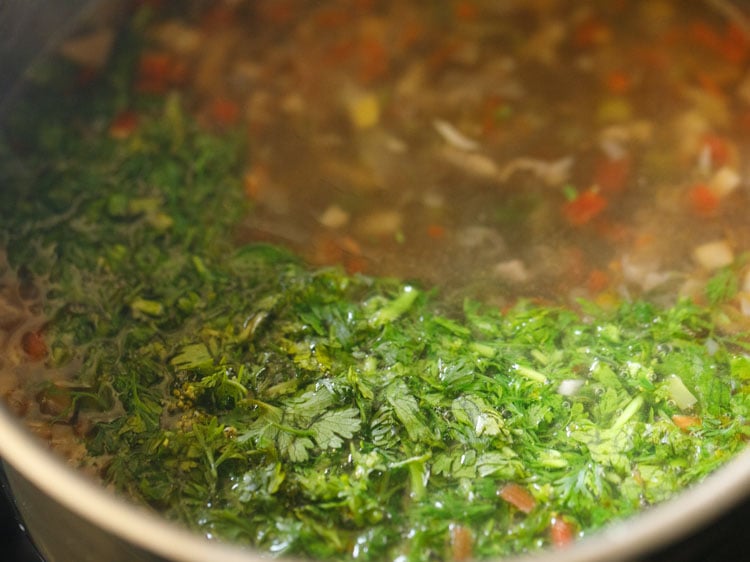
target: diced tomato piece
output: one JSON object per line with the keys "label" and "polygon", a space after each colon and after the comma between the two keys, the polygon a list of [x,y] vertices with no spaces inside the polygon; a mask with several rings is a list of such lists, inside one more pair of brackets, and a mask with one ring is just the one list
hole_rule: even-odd
{"label": "diced tomato piece", "polygon": [[696,416],[688,415],[675,414],[671,418],[674,424],[680,429],[687,432],[690,428],[700,426],[702,422],[700,417]]}
{"label": "diced tomato piece", "polygon": [[609,276],[606,271],[599,269],[593,269],[589,274],[587,284],[588,289],[593,293],[599,293],[608,287],[610,282]]}
{"label": "diced tomato piece", "polygon": [[380,39],[373,37],[364,37],[360,43],[359,48],[359,78],[362,83],[367,84],[377,80],[382,77],[388,72],[389,66],[388,52],[384,44]]}
{"label": "diced tomato piece", "polygon": [[536,502],[533,496],[523,487],[515,483],[508,483],[501,488],[498,492],[498,496],[521,511],[528,514],[533,510],[536,505]]}
{"label": "diced tomato piece", "polygon": [[703,136],[701,144],[702,150],[708,150],[711,159],[711,163],[715,168],[719,168],[729,163],[732,157],[732,150],[728,141],[720,135],[710,133]]}
{"label": "diced tomato piece", "polygon": [[725,36],[722,47],[722,54],[727,61],[736,65],[743,63],[750,52],[750,42],[745,31],[735,24],[730,24]]}
{"label": "diced tomato piece", "polygon": [[716,215],[720,205],[720,199],[706,184],[698,184],[691,188],[688,193],[689,204],[692,211],[697,215],[703,217],[711,217]]}
{"label": "diced tomato piece", "polygon": [[744,133],[750,132],[750,110],[745,110],[739,114],[736,121],[739,126]]}
{"label": "diced tomato piece", "polygon": [[599,161],[596,167],[594,175],[594,183],[603,193],[617,193],[622,191],[625,187],[631,171],[631,163],[630,158],[626,157],[620,158],[604,158]]}
{"label": "diced tomato piece", "polygon": [[475,20],[480,12],[475,2],[468,0],[459,0],[454,6],[454,13],[457,19],[467,21]]}
{"label": "diced tomato piece", "polygon": [[615,71],[608,74],[605,81],[606,86],[609,91],[615,94],[623,94],[628,92],[632,86],[632,77],[627,73],[623,71]]}
{"label": "diced tomato piece", "polygon": [[473,555],[473,535],[469,528],[462,525],[451,525],[450,530],[450,542],[452,558],[455,562],[463,562],[471,559]]}
{"label": "diced tomato piece", "polygon": [[262,163],[256,163],[253,168],[244,174],[243,179],[243,186],[245,195],[252,200],[260,200],[271,184],[270,176],[268,167]]}
{"label": "diced tomato piece", "polygon": [[355,3],[356,8],[361,12],[371,12],[375,8],[376,0],[356,0]]}
{"label": "diced tomato piece", "polygon": [[201,20],[201,25],[205,30],[216,31],[229,27],[236,18],[235,12],[233,7],[225,3],[217,3],[204,13]]}
{"label": "diced tomato piece", "polygon": [[171,57],[168,53],[158,52],[149,52],[143,54],[139,61],[139,72],[142,77],[153,78],[163,78],[167,76],[172,63]]}
{"label": "diced tomato piece", "polygon": [[287,23],[293,19],[296,13],[294,3],[290,0],[275,0],[268,2],[257,3],[258,14],[261,20],[277,25]]}
{"label": "diced tomato piece", "polygon": [[690,36],[693,42],[708,49],[715,51],[719,50],[722,44],[722,40],[717,30],[706,22],[698,21],[693,23],[690,29]]}
{"label": "diced tomato piece", "polygon": [[633,237],[633,233],[632,228],[622,222],[614,221],[599,221],[594,225],[598,236],[599,235],[611,243],[622,243],[627,241]]}
{"label": "diced tomato piece", "polygon": [[325,29],[339,29],[351,24],[351,13],[343,7],[328,7],[326,8],[322,8],[316,15],[315,20],[318,27]]}
{"label": "diced tomato piece", "polygon": [[338,243],[343,250],[351,254],[358,255],[362,255],[362,250],[360,245],[355,238],[345,235],[338,238]]}
{"label": "diced tomato piece", "polygon": [[355,255],[345,256],[344,265],[345,269],[348,274],[364,273],[367,269],[367,260],[363,256]]}
{"label": "diced tomato piece", "polygon": [[560,516],[554,516],[550,523],[550,538],[553,545],[557,547],[565,547],[573,542],[575,535],[575,529],[573,525]]}
{"label": "diced tomato piece", "polygon": [[574,31],[573,40],[575,45],[580,48],[585,48],[592,47],[606,43],[611,37],[611,30],[605,22],[594,18],[589,18],[581,23]]}
{"label": "diced tomato piece", "polygon": [[702,71],[696,72],[696,78],[702,89],[706,92],[716,97],[723,98],[725,94],[723,89],[715,77],[715,76],[708,72]]}
{"label": "diced tomato piece", "polygon": [[704,22],[696,22],[691,29],[691,39],[697,44],[721,56],[728,62],[734,64],[741,64],[745,59],[748,53],[748,41],[745,32],[735,25],[729,25],[724,33]]}
{"label": "diced tomato piece", "polygon": [[38,361],[44,359],[48,353],[47,347],[41,332],[37,331],[33,332],[27,332],[22,336],[21,343],[22,348],[28,357],[34,361]]}
{"label": "diced tomato piece", "polygon": [[167,91],[170,86],[180,80],[183,71],[179,66],[174,58],[170,54],[161,52],[147,52],[140,57],[135,87],[140,93],[161,94]]}
{"label": "diced tomato piece", "polygon": [[425,24],[417,19],[405,21],[400,31],[397,43],[399,49],[404,50],[409,49],[424,38],[426,30]]}
{"label": "diced tomato piece", "polygon": [[224,127],[228,127],[236,124],[240,115],[240,109],[236,102],[230,99],[222,97],[219,97],[214,99],[210,106],[209,112],[212,120],[217,124]]}
{"label": "diced tomato piece", "polygon": [[590,189],[580,194],[574,199],[564,204],[563,209],[563,213],[568,222],[574,226],[581,226],[588,223],[603,212],[606,208],[608,203],[606,198],[596,190]]}
{"label": "diced tomato piece", "polygon": [[131,110],[124,110],[117,114],[112,121],[109,128],[109,136],[116,139],[124,139],[129,137],[138,128],[138,114]]}
{"label": "diced tomato piece", "polygon": [[445,235],[445,229],[442,225],[436,224],[430,224],[427,228],[427,234],[430,238],[435,239],[442,239]]}

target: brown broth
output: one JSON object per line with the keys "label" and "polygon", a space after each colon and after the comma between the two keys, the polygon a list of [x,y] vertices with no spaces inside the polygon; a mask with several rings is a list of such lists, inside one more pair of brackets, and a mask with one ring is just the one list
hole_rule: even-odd
{"label": "brown broth", "polygon": [[556,1],[522,2],[312,2],[287,0],[221,5],[195,19],[172,18],[151,30],[153,53],[167,53],[188,70],[180,83],[208,127],[240,126],[247,130],[250,158],[244,186],[256,205],[238,233],[241,240],[268,240],[288,245],[315,264],[344,263],[350,271],[411,278],[492,298],[523,294],[556,298],[561,294],[594,296],[603,290],[692,293],[691,279],[703,280],[711,268],[696,262],[692,252],[702,244],[719,240],[735,257],[748,249],[746,157],[748,40],[740,26],[706,3],[649,2],[575,3]]}

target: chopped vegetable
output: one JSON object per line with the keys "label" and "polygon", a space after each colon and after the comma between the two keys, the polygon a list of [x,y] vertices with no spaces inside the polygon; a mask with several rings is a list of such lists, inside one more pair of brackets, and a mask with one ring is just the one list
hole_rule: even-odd
{"label": "chopped vegetable", "polygon": [[582,226],[590,222],[604,211],[608,204],[607,200],[598,190],[590,189],[579,194],[572,200],[565,203],[563,207],[563,213],[569,223],[574,226]]}
{"label": "chopped vegetable", "polygon": [[570,545],[573,541],[575,537],[575,530],[573,525],[560,516],[556,516],[552,518],[550,526],[550,534],[552,543],[557,547],[564,547]]}
{"label": "chopped vegetable", "polygon": [[536,507],[536,502],[531,494],[526,489],[519,485],[514,483],[510,483],[505,485],[499,490],[498,494],[501,498],[515,507],[524,513],[529,514]]}

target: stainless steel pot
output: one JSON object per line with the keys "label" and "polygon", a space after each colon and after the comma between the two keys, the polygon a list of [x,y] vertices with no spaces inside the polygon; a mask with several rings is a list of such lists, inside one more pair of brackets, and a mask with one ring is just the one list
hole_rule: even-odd
{"label": "stainless steel pot", "polygon": [[[206,561],[253,562],[267,559],[268,555],[246,548],[220,543],[187,531],[142,508],[130,504],[87,479],[54,455],[0,404],[0,457],[19,511],[32,538],[47,562],[118,562],[149,561],[202,562]],[[638,516],[614,525],[563,550],[548,551],[515,559],[544,562],[605,561],[633,559],[682,539],[713,520],[750,495],[750,450],[747,450],[702,483],[673,500],[651,509]],[[9,0],[0,4],[0,85],[0,110],[16,91],[6,85],[13,84],[32,60],[73,27],[73,15],[90,11],[96,0],[69,0],[63,3],[40,0]]]}

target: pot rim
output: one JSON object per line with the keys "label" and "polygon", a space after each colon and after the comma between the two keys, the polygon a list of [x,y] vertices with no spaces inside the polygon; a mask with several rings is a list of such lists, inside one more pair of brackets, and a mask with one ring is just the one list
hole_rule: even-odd
{"label": "pot rim", "polygon": [[[166,520],[152,512],[121,499],[65,463],[28,430],[4,406],[0,404],[0,457],[22,476],[48,496],[75,514],[119,538],[166,559],[182,562],[201,562],[220,559],[225,562],[257,562],[268,559],[269,555],[250,548],[210,540]],[[640,514],[609,526],[564,549],[542,551],[520,557],[504,559],[508,562],[592,562],[596,560],[626,559],[652,551],[689,534],[738,503],[750,493],[750,447],[699,483],[675,497]]]}

